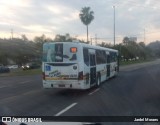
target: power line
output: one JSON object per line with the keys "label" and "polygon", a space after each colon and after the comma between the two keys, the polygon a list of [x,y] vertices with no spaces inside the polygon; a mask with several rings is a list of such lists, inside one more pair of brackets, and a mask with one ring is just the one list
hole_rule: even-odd
{"label": "power line", "polygon": [[[138,7],[151,8],[153,8],[154,4],[152,4],[144,5],[145,4],[143,3],[140,4],[134,1],[128,0],[124,1],[119,1],[117,4],[116,2],[117,6],[120,6],[120,4],[124,4],[125,3],[126,4],[131,4]],[[156,8],[157,7],[156,9],[159,9],[158,7],[160,7],[158,6],[157,5],[160,5],[158,3],[156,4]],[[123,2],[123,3],[122,3],[122,2]],[[142,5],[142,4],[143,4],[143,5]]]}
{"label": "power line", "polygon": [[[147,32],[145,31],[145,36],[147,34],[151,34],[160,33],[160,31]],[[141,35],[141,37],[144,33],[143,31],[143,33],[135,34],[129,36],[137,36]]]}

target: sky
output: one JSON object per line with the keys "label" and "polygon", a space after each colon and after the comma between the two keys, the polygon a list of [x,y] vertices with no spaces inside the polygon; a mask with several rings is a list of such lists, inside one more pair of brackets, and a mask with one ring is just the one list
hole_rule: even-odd
{"label": "sky", "polygon": [[[114,11],[113,6],[115,6],[115,37],[116,43],[120,43],[125,36],[132,37],[137,37],[137,42],[143,41],[147,44],[160,39],[160,1],[156,0],[94,0],[0,0],[0,38],[11,38],[11,32],[13,32],[13,37],[21,38],[22,33],[26,35],[28,39],[33,40],[35,36],[40,36],[44,34],[54,40],[55,35],[58,34],[64,35],[67,33],[69,33],[71,37],[86,40],[86,26],[80,21],[79,14],[83,6],[84,7],[90,7],[93,12],[94,10],[94,19],[89,26],[89,39],[92,38],[98,37],[97,38],[98,43],[103,41],[112,44],[113,42],[113,36],[114,15]],[[93,43],[95,40],[93,38]]]}

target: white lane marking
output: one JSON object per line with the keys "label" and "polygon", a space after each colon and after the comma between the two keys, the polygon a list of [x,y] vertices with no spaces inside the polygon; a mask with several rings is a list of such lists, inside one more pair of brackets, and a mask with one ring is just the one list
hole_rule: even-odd
{"label": "white lane marking", "polygon": [[96,89],[92,92],[87,95],[91,95],[100,90],[98,87],[97,89]]}
{"label": "white lane marking", "polygon": [[19,84],[22,84],[30,82],[32,81],[22,81],[24,82],[20,82]]}
{"label": "white lane marking", "polygon": [[6,86],[0,86],[0,90],[2,88],[8,87]]}
{"label": "white lane marking", "polygon": [[77,104],[78,103],[74,103],[70,105],[58,113],[54,115],[56,116],[59,116],[71,108]]}

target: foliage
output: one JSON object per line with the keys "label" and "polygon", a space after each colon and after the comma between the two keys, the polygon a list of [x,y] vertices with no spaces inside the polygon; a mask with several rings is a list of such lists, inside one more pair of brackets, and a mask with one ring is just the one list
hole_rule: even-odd
{"label": "foliage", "polygon": [[152,56],[157,57],[159,57],[160,59],[160,41],[156,40],[158,41],[155,41],[151,43],[148,45],[148,50],[149,48],[152,52]]}
{"label": "foliage", "polygon": [[[83,43],[87,43],[84,40],[78,40],[77,38],[71,37],[69,33],[68,33],[64,35],[57,34],[53,40],[49,38],[45,38],[47,37],[45,35],[37,36],[34,39],[34,41],[29,41],[27,37],[24,35],[23,34],[21,39],[19,39],[15,38],[11,40],[12,39],[0,39],[0,64],[6,65],[11,64],[16,64],[20,65],[33,61],[40,61],[42,54],[42,47],[45,42],[61,42],[77,40]],[[102,42],[99,46],[116,49],[119,50],[119,54],[122,61],[126,60],[127,61],[133,59],[131,60],[136,60],[140,59],[142,60],[146,60],[151,57],[160,57],[160,41],[156,41],[149,44],[150,45],[145,45],[145,43],[144,42],[140,42],[138,43],[134,41],[129,41],[131,40],[127,38],[129,37],[124,37],[123,42],[114,46],[113,46],[104,42]],[[89,41],[87,42],[89,45]]]}
{"label": "foliage", "polygon": [[110,44],[108,44],[104,42],[100,43],[102,44],[98,44],[98,46],[109,48],[112,48],[112,45]]}
{"label": "foliage", "polygon": [[79,15],[81,20],[83,24],[87,26],[88,25],[89,25],[94,18],[93,14],[95,13],[92,11],[90,11],[90,7],[83,7]]}
{"label": "foliage", "polygon": [[86,42],[83,40],[78,39],[73,37],[72,38],[68,32],[67,34],[63,35],[57,34],[54,39],[53,42],[67,42],[80,41],[78,42],[89,44],[89,42],[90,41]]}
{"label": "foliage", "polygon": [[73,39],[71,37],[68,33],[65,35],[63,35],[57,34],[54,39],[55,42],[67,42],[71,41],[71,43]]}
{"label": "foliage", "polygon": [[5,65],[9,64],[10,63],[14,63],[20,65],[29,61],[31,61],[40,57],[39,53],[37,52],[37,48],[35,44],[36,43],[34,43],[30,41],[25,41],[21,39],[14,38],[14,39],[10,40],[12,39],[0,39],[0,63],[4,64]]}
{"label": "foliage", "polygon": [[22,39],[22,40],[27,41],[28,41],[28,39],[25,34],[23,34],[21,35]]}
{"label": "foliage", "polygon": [[40,61],[42,56],[42,52],[43,44],[46,42],[64,42],[68,41],[72,42],[74,40],[78,40],[79,42],[86,43],[84,40],[79,40],[75,38],[71,37],[69,33],[68,33],[64,35],[57,34],[54,40],[51,39],[46,37],[44,34],[40,36],[36,36],[34,39],[34,41],[29,41],[27,37],[23,34],[21,39],[17,38],[12,39],[0,39],[0,64],[8,65],[11,64],[16,64],[20,65],[33,61]]}
{"label": "foliage", "polygon": [[123,40],[124,45],[125,44],[129,43],[129,38],[128,37],[124,37]]}
{"label": "foliage", "polygon": [[119,55],[122,61],[135,60],[140,60],[138,59],[145,60],[148,58],[153,57],[153,55],[151,49],[147,46],[146,46],[144,42],[137,43],[134,41],[129,41],[131,40],[127,37],[124,37],[123,41],[122,41],[123,43],[118,44],[114,46],[113,46],[109,44],[107,44],[103,42],[100,44],[99,45],[103,47],[111,48],[119,50]]}
{"label": "foliage", "polygon": [[79,15],[80,18],[83,24],[86,25],[87,29],[87,43],[88,41],[88,26],[92,21],[94,18],[93,14],[94,16],[94,12],[92,11],[90,11],[90,7],[83,7],[81,10],[81,11]]}
{"label": "foliage", "polygon": [[43,44],[46,42],[52,42],[53,40],[49,38],[45,38],[47,37],[43,34],[40,36],[36,36],[34,39],[35,45],[37,49],[37,51],[41,56],[42,54]]}

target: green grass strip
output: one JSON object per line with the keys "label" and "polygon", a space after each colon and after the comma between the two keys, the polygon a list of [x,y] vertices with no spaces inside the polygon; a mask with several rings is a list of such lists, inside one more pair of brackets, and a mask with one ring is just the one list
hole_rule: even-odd
{"label": "green grass strip", "polygon": [[37,75],[42,73],[42,69],[41,68],[39,69],[31,69],[27,70],[17,69],[13,69],[8,73],[0,73],[0,77],[7,76],[18,76],[31,75]]}

